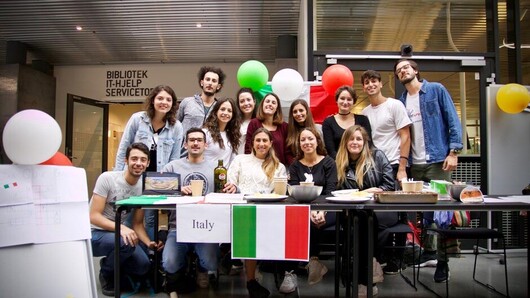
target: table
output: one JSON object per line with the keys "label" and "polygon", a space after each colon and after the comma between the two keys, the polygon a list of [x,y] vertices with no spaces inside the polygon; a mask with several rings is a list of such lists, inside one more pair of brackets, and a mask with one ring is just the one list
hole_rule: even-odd
{"label": "table", "polygon": [[[359,262],[358,249],[358,238],[355,242],[356,232],[356,219],[352,218],[350,210],[363,210],[368,211],[368,233],[369,237],[368,242],[368,285],[372,284],[373,280],[373,241],[375,233],[372,223],[374,211],[389,212],[431,211],[452,210],[483,211],[517,211],[530,210],[530,204],[513,202],[493,203],[467,204],[451,200],[449,201],[439,201],[435,204],[429,203],[379,203],[372,201],[357,204],[349,203],[329,203],[324,197],[320,197],[312,203],[312,208],[321,210],[334,209],[341,209],[346,216],[347,225],[353,225],[353,231],[354,235],[348,235],[352,229],[346,226],[346,241],[345,245],[347,253],[345,257],[349,259],[349,254],[351,250],[351,238],[354,240],[353,274],[351,281],[348,274],[346,284],[350,286],[350,280],[353,289],[348,286],[346,290],[346,296],[350,298],[350,290],[354,291],[352,295],[357,296],[357,284],[358,280],[356,274]],[[530,250],[527,246],[527,268],[530,268]],[[367,296],[372,297],[372,287],[367,286]],[[527,282],[527,292],[530,293],[530,273]],[[527,232],[530,231],[530,219],[527,222]],[[334,296],[338,297],[337,283]],[[337,266],[334,273],[337,274]],[[499,197],[498,195],[488,197]]]}
{"label": "table", "polygon": [[[312,209],[316,210],[335,211],[341,211],[338,215],[337,222],[340,222],[340,217],[344,215],[347,225],[346,230],[345,249],[346,253],[345,257],[349,260],[353,241],[353,251],[358,252],[358,218],[352,215],[352,210],[363,210],[368,211],[368,233],[369,237],[368,244],[368,284],[372,284],[373,278],[373,241],[375,232],[371,223],[373,220],[373,211],[392,212],[436,211],[445,210],[491,211],[515,211],[530,210],[530,204],[513,202],[499,203],[466,204],[454,201],[440,201],[436,204],[428,203],[412,203],[384,204],[371,201],[363,203],[332,203],[324,199],[328,196],[319,196],[315,201],[310,204]],[[175,209],[175,204],[149,204],[135,203],[133,204],[121,205],[117,206],[115,222],[115,297],[120,297],[120,286],[118,281],[120,277],[119,254],[120,233],[121,211],[137,208],[164,210]],[[346,278],[346,284],[351,286],[347,286],[346,291],[346,296],[350,298],[352,290],[354,296],[357,296],[358,269],[359,259],[358,253],[354,253],[353,260],[353,274],[350,279],[350,270],[347,271]],[[340,225],[336,225],[335,268],[335,296],[339,297],[340,269],[340,259],[339,236]],[[286,200],[275,204],[293,204],[297,203],[291,197]],[[527,246],[527,268],[530,268],[530,250]],[[372,287],[367,287],[368,297],[372,297]],[[528,289],[528,293],[530,293],[530,273],[527,280]],[[527,223],[527,231],[530,231],[530,219]],[[353,235],[350,234],[353,228]]]}

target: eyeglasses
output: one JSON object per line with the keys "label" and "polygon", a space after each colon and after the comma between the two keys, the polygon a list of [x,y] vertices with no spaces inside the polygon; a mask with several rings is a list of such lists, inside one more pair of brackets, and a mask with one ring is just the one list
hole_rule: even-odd
{"label": "eyeglasses", "polygon": [[202,138],[190,138],[189,137],[188,142],[192,143],[196,142],[200,143],[204,142],[204,139]]}
{"label": "eyeglasses", "polygon": [[410,68],[411,67],[413,67],[409,64],[406,64],[396,70],[395,74],[397,75],[398,74],[403,70],[406,70]]}

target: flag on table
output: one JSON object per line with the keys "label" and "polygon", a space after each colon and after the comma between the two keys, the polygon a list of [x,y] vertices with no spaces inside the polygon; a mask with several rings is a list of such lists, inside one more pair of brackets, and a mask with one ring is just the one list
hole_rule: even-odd
{"label": "flag on table", "polygon": [[299,260],[308,261],[309,257],[309,241],[310,207],[307,205],[232,205],[232,258],[275,260]]}

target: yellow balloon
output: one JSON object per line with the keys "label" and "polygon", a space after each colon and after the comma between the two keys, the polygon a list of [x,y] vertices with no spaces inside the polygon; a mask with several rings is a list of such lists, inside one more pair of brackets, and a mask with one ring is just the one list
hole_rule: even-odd
{"label": "yellow balloon", "polygon": [[530,103],[530,94],[528,90],[523,86],[519,84],[514,83],[510,83],[505,85],[500,88],[497,93],[496,100],[497,104],[502,111],[513,114],[519,113],[523,111]]}

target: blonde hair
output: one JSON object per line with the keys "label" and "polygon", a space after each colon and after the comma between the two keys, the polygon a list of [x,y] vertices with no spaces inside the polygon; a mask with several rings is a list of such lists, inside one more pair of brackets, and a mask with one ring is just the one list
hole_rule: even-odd
{"label": "blonde hair", "polygon": [[362,189],[363,185],[364,175],[373,167],[374,163],[372,152],[369,144],[370,138],[365,128],[359,125],[355,125],[346,129],[342,137],[336,157],[337,168],[339,185],[343,184],[346,179],[346,174],[350,161],[350,154],[348,150],[348,143],[352,138],[354,133],[358,130],[361,134],[363,139],[363,146],[359,158],[357,159],[355,171],[355,179],[359,188]]}
{"label": "blonde hair", "polygon": [[[279,159],[276,157],[273,146],[271,145],[262,165],[262,169],[267,177],[269,181],[272,181],[274,174],[280,163]],[[257,134],[262,133],[266,133],[269,138],[272,144],[273,136],[271,132],[265,128],[261,127],[254,132],[252,136],[252,152],[255,156],[256,154],[254,147],[254,141]]]}

